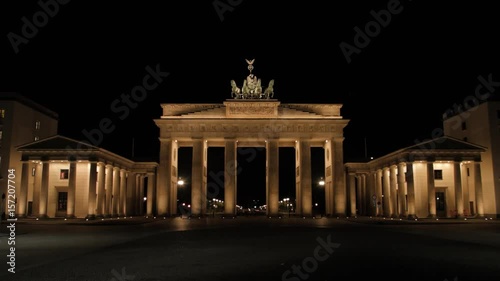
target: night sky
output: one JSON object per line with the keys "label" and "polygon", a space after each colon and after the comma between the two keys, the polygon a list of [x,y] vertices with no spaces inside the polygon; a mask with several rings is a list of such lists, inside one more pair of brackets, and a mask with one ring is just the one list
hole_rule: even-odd
{"label": "night sky", "polygon": [[[42,6],[36,1],[2,1],[0,8],[1,34],[0,91],[18,92],[59,113],[59,134],[80,140],[88,140],[82,132],[98,128],[100,120],[110,117],[116,129],[104,135],[99,146],[126,157],[133,157],[138,160],[158,160],[158,130],[152,120],[161,116],[160,103],[220,103],[230,97],[230,79],[241,83],[248,73],[246,59],[255,59],[253,73],[265,82],[275,78],[275,98],[284,103],[342,103],[342,116],[350,121],[345,130],[344,157],[347,162],[370,156],[377,157],[431,137],[433,131],[442,126],[442,114],[475,93],[480,77],[500,82],[500,43],[498,32],[498,10],[492,1],[281,1],[230,0],[205,1],[68,1],[55,9],[54,0],[45,9],[51,13],[44,22]],[[117,112],[112,106],[122,105],[121,94],[129,95],[134,86],[141,85],[148,67],[170,73],[133,108]],[[265,151],[257,150],[256,159],[246,164],[238,181],[239,192],[252,194],[254,187],[262,185]],[[293,159],[293,151],[284,148],[280,153],[283,173],[290,172],[289,158]],[[216,173],[221,170],[220,150],[214,149],[209,168]],[[321,152],[313,152],[313,178],[321,176]],[[293,189],[293,179],[283,181],[282,196]],[[23,26],[33,22],[34,14],[40,26],[36,32]],[[179,165],[190,168],[189,151],[184,149],[185,161]],[[262,198],[265,189],[258,188],[257,197]],[[341,46],[351,54],[346,57]]]}

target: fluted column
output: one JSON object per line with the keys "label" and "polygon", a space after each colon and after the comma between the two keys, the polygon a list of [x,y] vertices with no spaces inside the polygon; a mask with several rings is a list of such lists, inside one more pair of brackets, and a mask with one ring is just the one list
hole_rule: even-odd
{"label": "fluted column", "polygon": [[206,194],[206,169],[207,143],[202,139],[193,139],[193,149],[192,172],[192,182],[191,189],[192,187],[191,202],[191,212],[193,216],[198,216],[206,214],[206,205],[207,201]]}
{"label": "fluted column", "polygon": [[127,198],[126,189],[126,170],[122,169],[120,171],[120,181],[119,190],[120,188],[119,195],[119,207],[118,214],[119,216],[123,216],[126,212],[126,196]]}
{"label": "fluted column", "polygon": [[70,164],[69,172],[68,187],[67,210],[66,217],[69,218],[74,218],[75,216],[75,204],[76,182],[76,178],[77,174],[76,169],[77,162],[71,159]]}
{"label": "fluted column", "polygon": [[355,215],[360,214],[358,215],[362,214],[363,204],[363,197],[362,180],[362,176],[361,174],[357,174],[355,177],[356,185],[355,191],[356,199],[356,210],[357,208]]}
{"label": "fluted column", "polygon": [[93,161],[92,160],[89,164],[89,180],[88,184],[89,188],[88,193],[88,207],[87,216],[86,218],[90,219],[94,219],[96,215],[96,197],[97,175],[97,162]]}
{"label": "fluted column", "polygon": [[50,170],[50,165],[49,161],[43,161],[42,176],[42,180],[39,199],[40,197],[39,210],[39,214],[40,218],[45,218],[49,216],[47,216],[48,198],[48,191]]}
{"label": "fluted column", "polygon": [[120,168],[118,167],[114,167],[113,170],[112,186],[112,190],[111,213],[112,217],[114,217],[118,215],[119,205],[119,200],[120,196],[119,192],[120,184]]}
{"label": "fluted column", "polygon": [[395,218],[396,217],[398,216],[398,201],[397,188],[396,190],[397,184],[397,167],[394,165],[390,167],[390,193],[391,217]]}
{"label": "fluted column", "polygon": [[135,191],[136,185],[136,173],[130,171],[128,172],[127,173],[127,185],[126,189],[127,191],[126,208],[126,212],[125,216],[128,216],[135,215],[135,203],[136,195]]}
{"label": "fluted column", "polygon": [[382,185],[383,171],[380,169],[379,168],[376,172],[376,180],[375,178],[376,190],[377,210],[376,215],[378,216],[382,216],[383,214],[383,207],[382,203],[383,197],[383,191]]}
{"label": "fluted column", "polygon": [[[325,193],[325,212],[326,216],[331,216],[335,214],[334,203],[333,180],[333,175],[332,170],[334,165],[333,164],[334,153],[333,152],[333,143],[332,139],[328,140],[325,140],[324,146],[325,160],[324,159],[325,167],[325,183],[324,187]],[[298,159],[295,161],[298,162]]]}
{"label": "fluted column", "polygon": [[416,218],[415,203],[415,189],[414,178],[413,163],[409,161],[406,165],[406,178],[407,186],[408,208],[408,218],[412,219]]}
{"label": "fluted column", "polygon": [[436,210],[436,203],[435,188],[434,169],[434,165],[433,161],[428,161],[427,164],[427,175],[428,197],[428,210],[429,214],[428,217],[433,218],[437,217]]}
{"label": "fluted column", "polygon": [[475,193],[476,200],[477,216],[480,217],[484,217],[484,206],[483,199],[482,180],[480,162],[476,161],[474,163],[474,173]]}
{"label": "fluted column", "polygon": [[[20,217],[25,217],[26,215],[27,210],[28,194],[28,184],[30,172],[30,166],[29,162],[25,161],[27,162],[23,162],[22,166],[20,191],[18,196],[19,200],[17,202],[17,216]],[[9,179],[5,179],[7,180],[3,180],[8,184],[6,185],[16,185],[13,183],[9,182]],[[5,210],[0,210],[0,215],[3,211]],[[4,201],[8,202],[8,199]],[[0,200],[2,200],[1,197]]]}
{"label": "fluted column", "polygon": [[344,138],[334,138],[333,141],[333,179],[334,183],[335,209],[335,216],[345,216],[346,212],[346,190],[345,175],[343,159],[343,142]]}
{"label": "fluted column", "polygon": [[356,184],[355,173],[349,173],[348,177],[349,179],[349,187],[348,185],[349,191],[350,211],[350,215],[353,216],[357,215],[356,214]]}
{"label": "fluted column", "polygon": [[144,202],[145,193],[144,195],[145,183],[145,176],[143,173],[139,178],[139,204],[138,209],[139,207],[138,214],[140,215],[144,215]]}
{"label": "fluted column", "polygon": [[368,215],[369,205],[371,201],[370,196],[367,185],[367,174],[363,173],[361,176],[362,195],[363,193],[362,199],[363,201],[361,214],[364,215]]}
{"label": "fluted column", "polygon": [[111,207],[112,199],[113,179],[113,166],[108,164],[107,166],[106,164],[105,186],[105,201],[104,216],[107,217],[111,216]]}
{"label": "fluted column", "polygon": [[225,149],[224,153],[225,157],[224,178],[224,214],[231,216],[236,215],[237,183],[237,141],[234,139],[225,139]]}
{"label": "fluted column", "polygon": [[[277,139],[269,139],[266,143],[266,199],[267,209],[266,211],[268,216],[277,216],[279,213],[279,147]],[[311,205],[312,203],[312,192],[311,194]]]}
{"label": "fluted column", "polygon": [[312,216],[312,193],[311,170],[311,160],[310,145],[309,141],[300,140],[297,144],[296,148],[298,151],[298,162],[299,160],[298,173],[299,178],[298,181],[298,188],[300,197],[299,204],[301,209],[297,209],[297,213],[303,216]]}
{"label": "fluted column", "polygon": [[98,171],[97,192],[97,197],[96,216],[98,217],[102,217],[104,213],[105,202],[105,175],[106,173],[105,168],[105,164],[99,161],[98,166]]}
{"label": "fluted column", "polygon": [[382,175],[383,181],[382,180],[383,190],[383,213],[385,217],[390,217],[391,215],[391,206],[390,185],[390,172],[388,167],[384,167],[382,171]]}
{"label": "fluted column", "polygon": [[155,193],[154,186],[155,181],[153,173],[147,173],[148,182],[147,189],[147,214],[148,216],[152,216],[154,215],[153,210],[153,203],[155,199],[154,196]]}
{"label": "fluted column", "polygon": [[454,167],[454,179],[455,193],[455,197],[457,216],[460,218],[464,217],[464,204],[462,187],[461,172],[461,162],[459,161],[454,161],[453,165]]}
{"label": "fluted column", "polygon": [[398,191],[399,211],[399,216],[401,217],[405,217],[407,216],[406,195],[406,184],[405,167],[405,163],[400,163],[397,165],[398,171],[398,176],[397,174],[398,180]]}

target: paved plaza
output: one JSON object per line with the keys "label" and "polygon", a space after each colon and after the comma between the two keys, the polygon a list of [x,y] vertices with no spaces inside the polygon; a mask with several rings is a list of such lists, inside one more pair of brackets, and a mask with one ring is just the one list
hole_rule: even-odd
{"label": "paved plaza", "polygon": [[414,221],[365,217],[351,218],[285,218],[249,217],[223,218],[150,218],[138,217],[87,221],[78,219],[65,221],[60,219],[37,220],[29,219],[17,221],[15,231],[15,273],[9,272],[8,256],[11,250],[7,244],[9,233],[5,220],[1,226],[1,237],[0,251],[2,258],[0,280],[44,281],[49,280],[104,280],[109,281],[212,280],[359,280],[367,276],[385,280],[500,280],[500,221],[472,219],[422,220]]}

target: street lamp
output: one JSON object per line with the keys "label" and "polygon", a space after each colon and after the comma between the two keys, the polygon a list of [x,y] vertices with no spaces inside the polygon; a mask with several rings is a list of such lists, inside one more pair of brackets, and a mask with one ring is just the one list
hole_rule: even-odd
{"label": "street lamp", "polygon": [[181,179],[183,178],[179,178],[177,182],[177,183],[179,186],[183,186],[185,182],[183,182],[185,181]]}
{"label": "street lamp", "polygon": [[325,185],[325,181],[324,181],[323,177],[321,177],[318,183],[320,186],[324,186]]}

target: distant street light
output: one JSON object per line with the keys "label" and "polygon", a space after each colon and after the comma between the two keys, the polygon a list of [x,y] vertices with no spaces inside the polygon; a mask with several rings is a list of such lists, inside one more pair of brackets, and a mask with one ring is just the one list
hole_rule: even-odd
{"label": "distant street light", "polygon": [[177,183],[179,186],[183,186],[185,182],[184,183],[184,179],[183,181],[180,177]]}
{"label": "distant street light", "polygon": [[324,186],[325,184],[325,180],[324,182],[323,177],[321,177],[318,183],[320,186]]}

